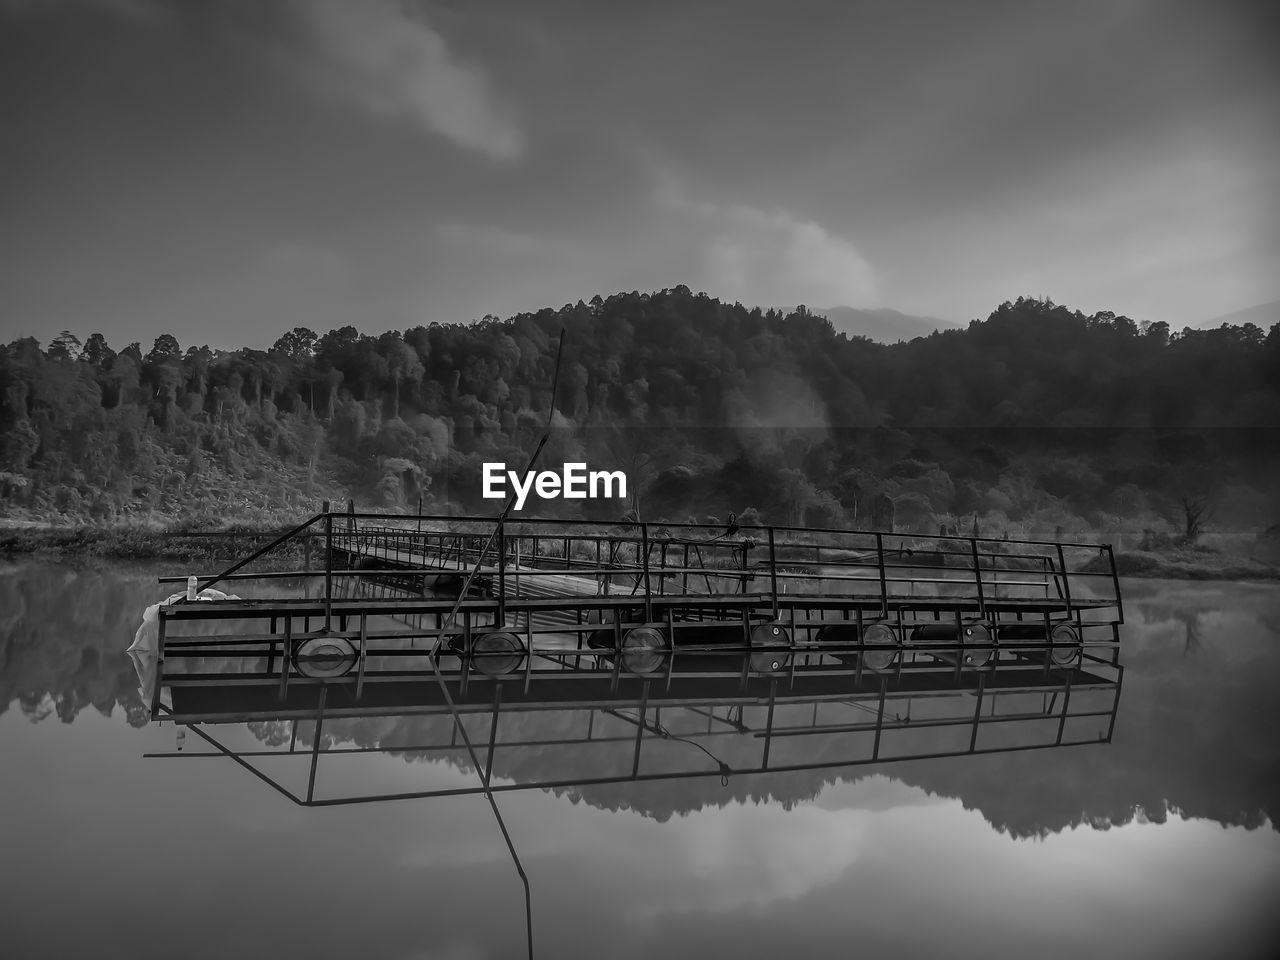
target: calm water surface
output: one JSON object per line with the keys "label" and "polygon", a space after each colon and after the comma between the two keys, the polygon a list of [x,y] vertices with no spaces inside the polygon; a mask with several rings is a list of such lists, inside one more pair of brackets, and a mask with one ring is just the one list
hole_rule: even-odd
{"label": "calm water surface", "polygon": [[[1280,697],[1280,587],[1135,581],[1125,585],[1124,686],[1113,744],[778,775],[590,787],[502,795],[498,800],[531,881],[535,948],[539,957],[899,956],[1004,957],[1271,957],[1280,941]],[[0,891],[2,956],[483,958],[525,954],[524,892],[484,797],[472,796],[310,809],[297,807],[227,759],[143,758],[176,748],[174,726],[148,722],[126,648],[145,605],[166,595],[152,568],[85,569],[28,563],[0,565]],[[322,775],[343,792],[423,790],[474,784],[466,766],[418,756],[377,755]],[[507,780],[554,777],[560,754],[534,749],[496,769]],[[378,742],[398,734],[372,720],[337,728],[325,745]],[[238,748],[259,749],[282,738],[270,724],[219,730]]]}

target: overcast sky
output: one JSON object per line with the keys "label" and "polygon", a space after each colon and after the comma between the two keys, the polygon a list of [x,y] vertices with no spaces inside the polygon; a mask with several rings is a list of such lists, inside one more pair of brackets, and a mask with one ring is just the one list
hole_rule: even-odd
{"label": "overcast sky", "polygon": [[115,346],[172,331],[184,345],[266,346],[294,324],[322,331],[348,322],[367,332],[533,310],[620,291],[687,286],[745,304],[887,307],[964,323],[1023,293],[1181,326],[1280,297],[1280,45],[1270,4],[1226,2],[651,2],[393,2],[389,0],[80,0],[0,0],[0,339],[102,331]]}

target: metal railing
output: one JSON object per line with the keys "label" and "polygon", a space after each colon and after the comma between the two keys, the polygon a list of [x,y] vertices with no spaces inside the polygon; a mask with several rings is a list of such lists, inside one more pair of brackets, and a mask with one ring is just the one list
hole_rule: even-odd
{"label": "metal railing", "polygon": [[[246,635],[245,642],[267,642],[283,695],[289,681],[289,657],[300,642],[323,634],[359,644],[359,677],[362,684],[372,641],[386,641],[376,655],[421,654],[417,641],[464,656],[463,671],[470,668],[475,637],[495,629],[517,632],[526,684],[536,670],[572,657],[612,655],[610,670],[620,675],[626,636],[639,625],[656,629],[671,662],[700,650],[755,649],[760,624],[773,624],[780,643],[801,656],[848,657],[858,681],[872,651],[863,630],[872,622],[889,634],[895,672],[932,666],[961,678],[963,659],[1040,657],[1049,671],[1055,624],[1071,624],[1080,665],[1118,663],[1118,626],[1123,620],[1119,583],[1110,546],[911,535],[780,526],[727,528],[696,524],[507,520],[496,533],[490,519],[329,510],[318,513],[217,575],[200,579],[200,589],[231,580],[265,577],[247,569],[293,539],[308,538],[323,550],[323,570],[272,571],[266,577],[310,577],[319,596],[272,598],[161,608],[158,643],[162,673],[169,624],[229,617],[270,620],[270,630]],[[443,623],[458,590],[448,600],[431,592],[441,577],[459,579],[475,570],[475,592],[458,600],[459,623]],[[172,635],[171,652],[219,640],[210,634]],[[374,635],[369,621],[382,615],[397,620],[411,631]],[[979,622],[991,629],[967,647],[962,627]],[[950,623],[955,629],[940,642],[917,643],[923,627],[945,634]]]}
{"label": "metal railing", "polygon": [[631,524],[549,520],[506,521],[484,555],[479,551],[492,522],[471,518],[345,513],[348,528],[326,538],[325,551],[427,570],[458,570],[479,565],[483,574],[497,580],[497,592],[506,597],[523,595],[508,584],[509,577],[526,586],[543,580],[569,595],[580,595],[587,580],[599,596],[621,592],[644,597],[647,606],[654,597],[763,594],[772,600],[787,594],[878,596],[886,614],[891,600],[903,596],[935,596],[972,601],[983,616],[989,603],[1036,597],[1060,599],[1069,620],[1077,604],[1114,606],[1123,620],[1118,579],[1110,545],[931,536],[777,526],[725,529],[701,524],[649,523]]}
{"label": "metal railing", "polygon": [[[330,510],[326,501],[321,512],[284,533],[219,574],[201,579],[200,590],[231,579],[261,576],[240,571],[291,540],[308,539],[322,547],[327,597],[332,575],[365,575],[365,569],[332,567],[335,549],[351,557],[428,570],[464,569],[479,564],[483,571],[505,580],[507,573],[529,580],[570,576],[595,580],[598,595],[624,582],[632,593],[646,596],[804,593],[890,597],[935,594],[979,603],[1036,595],[1061,599],[1069,613],[1075,601],[1122,603],[1111,545],[910,534],[782,526],[725,528],[702,524],[597,522],[553,520],[507,520],[485,553],[480,550],[494,524],[488,519]],[[270,574],[278,577],[320,574],[308,568]]]}

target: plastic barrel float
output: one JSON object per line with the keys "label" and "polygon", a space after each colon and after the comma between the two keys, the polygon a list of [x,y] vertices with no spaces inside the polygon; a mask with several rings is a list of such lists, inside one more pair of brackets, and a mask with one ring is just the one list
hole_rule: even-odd
{"label": "plastic barrel float", "polygon": [[355,666],[357,659],[356,650],[349,640],[341,637],[315,637],[303,641],[295,647],[292,656],[293,663],[300,674],[307,677],[320,679],[335,678],[346,674]]}
{"label": "plastic barrel float", "polygon": [[750,646],[752,650],[750,664],[751,670],[764,673],[776,672],[785,669],[790,659],[790,634],[784,625],[777,623],[761,623],[752,628],[750,635]]}
{"label": "plastic barrel float", "polygon": [[[623,628],[621,644],[621,666],[632,674],[645,675],[659,672],[665,665],[668,646],[664,631],[658,627],[644,625]],[[611,659],[615,648],[615,631],[611,628],[594,630],[587,638],[587,647],[601,652],[604,657]]]}
{"label": "plastic barrel float", "polygon": [[817,635],[817,642],[846,645],[861,644],[875,649],[837,651],[829,654],[844,663],[856,664],[861,660],[862,668],[877,672],[889,670],[897,660],[899,646],[896,631],[892,625],[882,620],[864,624],[860,633],[856,623],[846,622],[827,624],[820,628]]}
{"label": "plastic barrel float", "polygon": [[1082,650],[1081,638],[1076,628],[1068,622],[1061,621],[1047,625],[1043,622],[1023,622],[998,626],[998,635],[1001,641],[1043,643],[1044,647],[1016,649],[1012,651],[1018,657],[1043,663],[1047,661],[1055,666],[1068,667],[1075,663],[1080,657]]}
{"label": "plastic barrel float", "polygon": [[514,634],[503,630],[494,630],[475,635],[472,640],[470,653],[473,667],[477,672],[491,676],[501,676],[515,671],[523,662],[525,655],[525,646],[522,640]]}
{"label": "plastic barrel float", "polygon": [[[772,673],[786,668],[790,658],[790,634],[784,625],[771,622],[757,622],[748,630],[745,650],[743,626],[739,623],[680,626],[676,633],[682,646],[739,648],[722,652],[710,648],[677,653],[676,665],[702,670],[737,670],[744,655],[749,657],[749,670],[758,673]],[[622,666],[634,674],[651,674],[664,668],[669,648],[665,629],[653,626],[622,627]],[[609,659],[616,648],[614,629],[597,629],[588,636],[587,645]]]}
{"label": "plastic barrel float", "polygon": [[958,624],[953,621],[941,621],[915,627],[911,632],[908,641],[912,646],[922,648],[922,652],[937,659],[971,669],[982,669],[994,664],[995,656],[992,634],[987,626],[977,621],[968,621]]}

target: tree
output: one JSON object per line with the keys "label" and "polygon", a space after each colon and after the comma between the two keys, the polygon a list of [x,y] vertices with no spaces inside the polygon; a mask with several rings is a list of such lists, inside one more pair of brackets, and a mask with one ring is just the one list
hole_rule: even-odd
{"label": "tree", "polygon": [[1204,527],[1212,518],[1216,501],[1222,486],[1222,475],[1219,466],[1202,459],[1198,462],[1185,463],[1174,470],[1172,476],[1172,496],[1177,525],[1180,527],[1183,541],[1193,545],[1204,531]]}
{"label": "tree", "polygon": [[48,356],[52,359],[60,359],[74,361],[79,360],[83,352],[81,341],[73,334],[64,329],[52,342],[48,350]]}
{"label": "tree", "polygon": [[403,382],[419,383],[424,375],[424,368],[419,359],[418,353],[393,332],[384,335],[381,346],[386,362],[386,368],[393,383],[393,397],[392,418],[399,418],[400,389]]}
{"label": "tree", "polygon": [[1145,326],[1144,335],[1159,346],[1163,347],[1168,345],[1170,337],[1170,331],[1169,324],[1164,321],[1158,321]]}
{"label": "tree", "polygon": [[108,362],[105,379],[111,389],[112,403],[108,406],[115,407],[132,402],[132,394],[137,391],[140,385],[140,375],[141,361],[127,348]]}
{"label": "tree", "polygon": [[182,352],[177,339],[169,334],[163,334],[155,339],[152,350],[145,356],[145,362],[149,365],[157,364],[172,360],[181,360]]}
{"label": "tree", "polygon": [[90,335],[84,346],[81,359],[99,368],[104,367],[117,354],[108,345],[104,336],[100,333],[95,333]]}
{"label": "tree", "polygon": [[[383,477],[378,451],[417,463],[443,507],[473,506],[480,462],[533,449],[546,417],[558,332],[569,331],[549,456],[626,469],[635,512],[685,516],[754,504],[772,519],[884,526],[921,526],[929,517],[923,503],[885,499],[917,493],[944,522],[976,512],[1000,530],[998,514],[1046,532],[1102,509],[1144,525],[1160,510],[1187,540],[1200,535],[1219,502],[1221,524],[1272,508],[1268,467],[1280,456],[1276,430],[1204,430],[1222,425],[1268,428],[1280,417],[1280,328],[1233,327],[1168,335],[1163,322],[1133,323],[1108,311],[1089,317],[1043,299],[1022,297],[963,328],[891,346],[839,335],[810,311],[749,310],[677,287],[654,294],[625,293],[477,324],[437,323],[373,337],[349,325],[323,334],[295,326],[268,351],[194,348],[179,356],[176,338],[165,334],[146,355],[135,342],[116,354],[97,333],[80,348],[68,332],[46,350],[29,338],[0,348],[0,441],[24,509],[129,512],[154,492],[158,509],[174,509],[175,483],[163,480],[204,450],[203,480],[226,474],[223,497],[262,499],[234,489],[238,479],[269,489],[309,490],[307,475],[372,499]],[[1174,472],[1207,463],[1233,479],[1230,516],[1223,494],[1173,484]],[[613,434],[626,434],[628,450],[614,450]],[[410,488],[403,471],[394,472],[406,497]]]}
{"label": "tree", "polygon": [[271,352],[279,354],[293,361],[299,361],[310,359],[314,354],[318,339],[315,332],[305,327],[298,326],[280,337],[271,348]]}
{"label": "tree", "polygon": [[1183,539],[1189,543],[1195,543],[1203,531],[1204,524],[1209,521],[1212,515],[1212,500],[1205,494],[1196,494],[1183,491],[1179,497],[1183,522]]}
{"label": "tree", "polygon": [[187,349],[184,364],[188,375],[190,388],[197,396],[201,407],[208,390],[210,368],[213,358],[212,350],[207,345],[199,347],[193,346]]}

